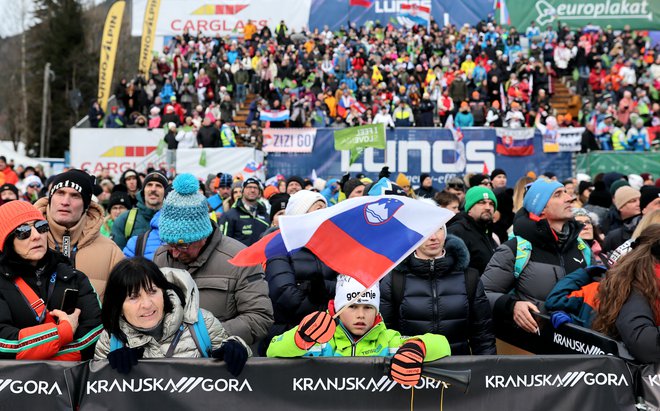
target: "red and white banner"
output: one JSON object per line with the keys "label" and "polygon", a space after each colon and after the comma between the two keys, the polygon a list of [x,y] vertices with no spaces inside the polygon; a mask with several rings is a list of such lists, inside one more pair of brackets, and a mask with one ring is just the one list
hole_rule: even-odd
{"label": "red and white banner", "polygon": [[[181,35],[186,29],[192,34],[201,33],[214,36],[237,35],[242,36],[244,27],[250,19],[260,29],[265,26],[269,26],[273,32],[282,19],[289,29],[289,34],[293,28],[298,32],[303,28],[308,26],[311,4],[311,0],[231,0],[227,1],[211,0],[162,0],[155,31],[157,36],[168,36]],[[136,36],[142,36],[142,26],[147,0],[134,0],[132,6],[132,26],[131,35]]]}

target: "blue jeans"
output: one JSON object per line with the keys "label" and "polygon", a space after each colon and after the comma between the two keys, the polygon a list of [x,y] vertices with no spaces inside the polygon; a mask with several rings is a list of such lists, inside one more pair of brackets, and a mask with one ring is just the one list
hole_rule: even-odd
{"label": "blue jeans", "polygon": [[241,104],[245,101],[246,97],[246,86],[243,84],[236,84],[236,101]]}

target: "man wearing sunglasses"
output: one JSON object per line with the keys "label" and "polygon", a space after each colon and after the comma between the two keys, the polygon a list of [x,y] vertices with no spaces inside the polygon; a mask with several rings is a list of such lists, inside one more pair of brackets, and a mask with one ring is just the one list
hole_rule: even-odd
{"label": "man wearing sunglasses", "polygon": [[105,214],[103,208],[97,203],[92,201],[92,177],[82,170],[73,169],[55,176],[49,191],[49,196],[38,200],[34,206],[44,215],[50,226],[50,232],[48,236],[48,246],[70,258],[73,262],[75,267],[87,275],[98,294],[102,298],[109,273],[116,263],[124,258],[123,254],[113,241],[101,235],[100,230]]}
{"label": "man wearing sunglasses", "polygon": [[458,196],[460,205],[462,206],[464,202],[465,198],[466,191],[465,189],[465,185],[463,181],[460,177],[451,177],[447,182],[445,187],[443,191],[445,191],[449,193],[454,194]]}

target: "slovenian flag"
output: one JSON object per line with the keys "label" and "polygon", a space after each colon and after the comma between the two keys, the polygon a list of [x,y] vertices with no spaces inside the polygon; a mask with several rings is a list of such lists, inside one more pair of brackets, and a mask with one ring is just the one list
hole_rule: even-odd
{"label": "slovenian flag", "polygon": [[399,21],[406,21],[418,26],[428,27],[430,22],[431,10],[429,6],[423,6],[418,4],[412,3],[401,3],[400,6]]}
{"label": "slovenian flag", "polygon": [[284,121],[289,119],[290,115],[289,110],[261,110],[259,120],[262,121]]}
{"label": "slovenian flag", "polygon": [[445,224],[453,215],[450,211],[410,198],[398,196],[366,196],[346,200],[332,207],[302,215],[280,217],[280,231],[272,233],[251,246],[241,251],[229,262],[237,266],[250,266],[264,263],[267,259],[292,253],[304,247],[312,252],[334,271],[351,276],[368,288],[372,286],[423,243],[429,236]]}
{"label": "slovenian flag", "polygon": [[534,147],[533,142],[534,132],[534,128],[522,128],[518,129],[504,128],[496,128],[497,139],[496,152],[503,155],[510,156],[528,156],[534,154]]}

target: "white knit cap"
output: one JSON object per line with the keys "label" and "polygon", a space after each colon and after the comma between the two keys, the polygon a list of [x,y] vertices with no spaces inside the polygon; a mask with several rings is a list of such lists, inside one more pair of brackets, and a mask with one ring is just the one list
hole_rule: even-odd
{"label": "white knit cap", "polygon": [[[337,277],[335,298],[334,303],[336,313],[364,291],[365,287],[356,280],[348,276],[340,274]],[[354,304],[370,305],[375,307],[379,312],[380,296],[379,284],[378,283],[366,291]]]}
{"label": "white knit cap", "polygon": [[285,211],[285,215],[299,215],[306,214],[312,205],[317,201],[323,201],[327,206],[327,201],[324,196],[319,193],[308,190],[300,190],[294,194],[290,197],[287,205]]}
{"label": "white knit cap", "polygon": [[636,174],[631,174],[629,175],[628,176],[628,181],[631,187],[637,190],[640,190],[644,184],[644,180],[643,179],[640,175]]}

